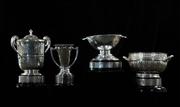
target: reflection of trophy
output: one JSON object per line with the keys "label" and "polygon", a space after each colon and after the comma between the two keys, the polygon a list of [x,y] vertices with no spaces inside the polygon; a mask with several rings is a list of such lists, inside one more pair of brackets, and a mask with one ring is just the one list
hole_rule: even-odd
{"label": "reflection of trophy", "polygon": [[118,44],[121,39],[122,38],[126,38],[126,37],[121,35],[115,34],[106,34],[102,35],[96,35],[87,37],[82,40],[86,40],[86,38],[93,48],[94,47],[96,50],[97,48],[100,52],[96,58],[94,58],[90,61],[90,65],[89,66],[91,70],[96,69],[113,68],[121,68],[122,66],[122,64],[120,60],[111,54],[110,50]]}
{"label": "reflection of trophy", "polygon": [[[51,42],[49,37],[46,36],[41,39],[37,39],[39,38],[31,33],[34,31],[30,30],[30,34],[26,36],[22,39],[18,39],[20,38],[17,36],[13,36],[11,39],[11,45],[13,49],[17,52],[18,58],[19,66],[24,72],[19,77],[19,84],[29,83],[27,84],[36,83],[43,83],[44,81],[43,75],[42,75],[38,72],[41,67],[42,69],[44,62],[44,53],[49,49],[50,45]],[[45,48],[46,46],[46,50]]]}
{"label": "reflection of trophy", "polygon": [[[56,76],[56,84],[59,85],[65,85],[70,86],[68,85],[73,85],[73,76],[70,72],[70,68],[75,62],[77,58],[78,54],[78,47],[75,48],[74,49],[73,44],[56,44],[53,46],[55,46],[54,48],[50,48],[51,54],[51,56],[54,62],[60,69],[59,75],[58,73]],[[53,50],[56,50],[58,54],[60,64],[57,63],[53,55]],[[75,50],[76,51],[76,55],[74,60],[70,65],[71,54],[72,50]]]}
{"label": "reflection of trophy", "polygon": [[166,53],[157,53],[151,52],[153,53],[146,53],[138,52],[136,53],[130,53],[128,58],[127,58],[124,56],[123,58],[127,60],[129,63],[129,64],[133,71],[137,72],[136,74],[136,78],[138,86],[140,89],[140,91],[145,91],[146,89],[150,91],[161,92],[166,92],[166,89],[163,87],[162,86],[161,78],[159,74],[164,71],[167,65],[167,62],[174,56],[172,55],[168,57]]}

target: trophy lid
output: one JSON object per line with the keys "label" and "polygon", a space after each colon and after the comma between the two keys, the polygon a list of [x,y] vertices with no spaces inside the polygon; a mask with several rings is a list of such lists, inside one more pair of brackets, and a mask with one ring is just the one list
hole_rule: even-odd
{"label": "trophy lid", "polygon": [[33,30],[31,28],[29,31],[29,35],[27,35],[22,39],[20,40],[23,41],[34,41],[43,42],[45,40],[39,39],[38,38],[36,35],[33,35]]}

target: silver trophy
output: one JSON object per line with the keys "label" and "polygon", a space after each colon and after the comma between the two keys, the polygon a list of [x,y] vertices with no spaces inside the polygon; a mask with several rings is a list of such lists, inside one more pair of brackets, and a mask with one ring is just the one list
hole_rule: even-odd
{"label": "silver trophy", "polygon": [[122,66],[122,64],[120,60],[111,54],[111,49],[114,47],[120,42],[121,38],[125,38],[127,37],[117,34],[105,34],[103,35],[97,35],[89,36],[85,38],[82,39],[84,40],[88,40],[88,41],[91,45],[93,47],[98,50],[99,50],[100,53],[99,53],[97,57],[93,58],[90,62],[89,66],[91,70],[97,69],[116,68],[121,68]]}
{"label": "silver trophy", "polygon": [[151,53],[140,52],[136,52],[138,53],[129,53],[129,54],[128,58],[124,56],[123,57],[124,59],[128,61],[130,66],[132,70],[136,72],[136,75],[137,85],[142,88],[140,88],[140,91],[143,91],[143,87],[149,87],[150,91],[165,92],[166,92],[166,88],[162,86],[162,82],[161,78],[159,74],[165,70],[168,62],[172,57],[174,57],[173,55],[167,56],[167,54],[165,53],[149,52]]}
{"label": "silver trophy", "polygon": [[[71,72],[70,73],[70,68],[75,62],[78,56],[78,47],[75,47],[74,49],[73,44],[55,44],[53,49],[51,46],[50,50],[52,59],[56,65],[60,68],[60,72],[56,75],[56,85],[60,85],[69,86],[73,85],[73,76]],[[53,55],[53,53],[54,49],[57,53],[59,58],[59,64],[58,64]],[[70,60],[71,58],[72,50],[75,50],[76,54],[75,53],[75,57],[71,64],[70,65],[71,60]]]}
{"label": "silver trophy", "polygon": [[31,84],[32,83],[42,83],[44,82],[44,78],[42,74],[40,73],[39,72],[39,68],[40,70],[43,66],[44,62],[44,53],[46,53],[50,47],[51,42],[49,37],[46,36],[42,39],[38,39],[38,37],[32,34],[33,32],[34,31],[30,30],[29,31],[30,34],[25,36],[25,37],[21,39],[20,40],[18,36],[13,36],[11,39],[11,45],[13,49],[17,52],[18,61],[20,69],[24,71],[19,77],[18,83],[22,84],[25,83]]}

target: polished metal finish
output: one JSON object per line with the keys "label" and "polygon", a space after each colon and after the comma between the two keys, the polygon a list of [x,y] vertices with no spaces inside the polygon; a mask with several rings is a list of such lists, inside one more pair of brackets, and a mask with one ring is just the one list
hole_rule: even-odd
{"label": "polished metal finish", "polygon": [[161,78],[151,78],[147,79],[141,78],[137,78],[136,81],[139,86],[162,86],[162,83]]}
{"label": "polished metal finish", "polygon": [[24,72],[19,77],[19,83],[42,83],[43,81],[43,76],[37,71],[43,67],[44,61],[44,53],[46,53],[50,47],[51,42],[49,37],[46,36],[42,39],[38,39],[38,37],[34,35],[32,30],[29,30],[29,35],[27,35],[23,38],[21,39],[20,40],[18,36],[13,36],[11,39],[11,45],[12,47],[17,53],[18,60],[19,66]]}
{"label": "polished metal finish", "polygon": [[114,61],[103,61],[105,62],[101,61],[91,61],[90,63],[90,67],[92,71],[94,68],[104,69],[102,68],[118,68],[122,67],[122,63],[118,60],[116,61],[112,62]]}
{"label": "polished metal finish", "polygon": [[159,74],[155,74],[141,73],[137,73],[136,75],[137,79],[135,80],[137,80],[137,84],[141,86],[161,86],[162,85],[161,80],[161,78]]}
{"label": "polished metal finish", "polygon": [[161,77],[158,75],[166,69],[168,61],[173,57],[174,57],[173,55],[167,56],[167,54],[166,53],[156,52],[138,52],[136,53],[129,53],[129,54],[128,58],[124,56],[122,57],[126,60],[127,60],[130,66],[133,71],[137,72],[136,76],[137,78],[137,84],[141,86],[160,86],[162,85],[161,81]]}
{"label": "polished metal finish", "polygon": [[128,57],[128,58],[124,56],[122,57],[125,59],[129,62],[129,64],[133,71],[145,73],[158,73],[163,72],[166,68],[168,61],[173,57],[174,57],[173,55],[167,56],[167,54],[165,53],[157,53],[153,52],[149,53],[138,52],[136,53],[130,53]]}
{"label": "polished metal finish", "polygon": [[[77,59],[78,55],[78,47],[75,47],[74,49],[73,44],[55,44],[53,49],[51,46],[50,50],[52,59],[56,65],[60,68],[60,72],[56,75],[56,84],[59,85],[73,85],[73,76],[70,72],[70,67],[74,64]],[[72,50],[75,50],[76,52],[75,58],[74,59],[70,65],[71,54]],[[58,64],[54,57],[53,52],[54,51],[56,51],[58,53],[59,61],[60,63]]]}
{"label": "polished metal finish", "polygon": [[120,68],[122,66],[121,63],[118,58],[117,58],[111,54],[110,50],[114,47],[120,42],[121,38],[125,38],[127,37],[117,34],[105,34],[103,35],[95,35],[84,38],[82,39],[84,40],[88,40],[88,41],[91,45],[91,46],[100,51],[100,52],[97,57],[92,59],[89,66],[91,70],[98,68],[100,69],[103,68]]}

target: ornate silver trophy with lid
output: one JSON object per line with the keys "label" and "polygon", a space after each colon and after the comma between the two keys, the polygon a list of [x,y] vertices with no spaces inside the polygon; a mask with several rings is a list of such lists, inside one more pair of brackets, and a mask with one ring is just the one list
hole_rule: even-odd
{"label": "ornate silver trophy with lid", "polygon": [[20,40],[18,36],[13,36],[11,39],[11,45],[13,49],[17,52],[18,61],[20,69],[24,71],[19,77],[18,83],[22,84],[27,83],[27,84],[42,83],[44,82],[44,78],[42,74],[40,73],[39,72],[39,68],[40,70],[43,66],[44,62],[44,53],[46,53],[50,47],[51,41],[49,37],[45,36],[44,35],[43,39],[38,39],[38,37],[34,35],[32,30],[29,30],[29,32],[30,34],[25,36],[25,37],[21,39]]}
{"label": "ornate silver trophy with lid", "polygon": [[111,49],[117,45],[120,41],[122,38],[126,38],[126,37],[119,34],[105,34],[101,35],[97,35],[89,36],[85,38],[82,39],[84,40],[88,40],[88,41],[91,45],[94,48],[98,50],[99,50],[99,55],[98,53],[97,57],[93,58],[90,62],[89,66],[91,70],[97,69],[116,68],[121,68],[122,64],[120,60],[111,54]]}

